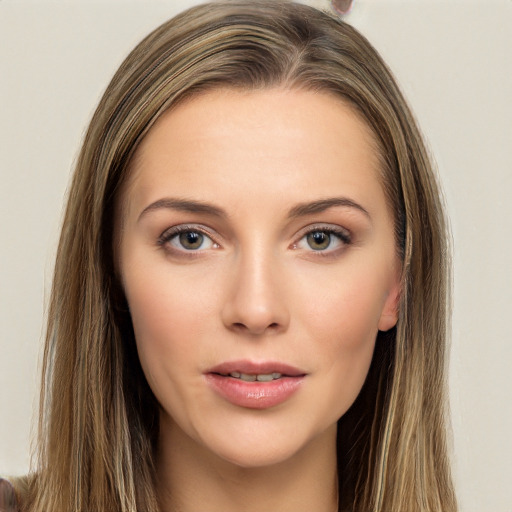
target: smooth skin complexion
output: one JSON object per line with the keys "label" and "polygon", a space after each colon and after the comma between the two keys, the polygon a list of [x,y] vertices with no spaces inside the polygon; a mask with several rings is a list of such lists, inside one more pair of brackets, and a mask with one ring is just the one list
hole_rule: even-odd
{"label": "smooth skin complexion", "polygon": [[217,90],[189,99],[161,117],[142,142],[133,160],[130,178],[121,195],[117,219],[118,269],[131,313],[139,355],[145,375],[161,407],[158,461],[159,496],[164,511],[198,512],[262,511],[331,512],[336,509],[336,422],[353,403],[367,375],[378,330],[392,329],[397,320],[400,267],[394,236],[394,226],[381,183],[377,145],[371,131],[350,106],[328,93],[282,89],[253,91]]}

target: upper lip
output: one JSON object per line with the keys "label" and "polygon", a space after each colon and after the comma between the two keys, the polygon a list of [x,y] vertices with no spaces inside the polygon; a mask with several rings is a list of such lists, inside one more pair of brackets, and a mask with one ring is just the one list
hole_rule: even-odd
{"label": "upper lip", "polygon": [[245,374],[262,375],[275,373],[279,373],[282,375],[293,377],[304,376],[307,372],[285,363],[274,361],[255,362],[246,360],[239,360],[237,361],[227,361],[208,369],[206,373],[213,373],[225,375],[228,375],[233,372],[237,372]]}

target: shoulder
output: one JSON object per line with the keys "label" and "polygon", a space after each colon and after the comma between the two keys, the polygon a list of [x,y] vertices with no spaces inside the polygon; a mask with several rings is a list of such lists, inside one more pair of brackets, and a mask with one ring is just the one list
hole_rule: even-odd
{"label": "shoulder", "polygon": [[16,495],[12,484],[8,480],[0,478],[0,512],[19,512],[18,504]]}

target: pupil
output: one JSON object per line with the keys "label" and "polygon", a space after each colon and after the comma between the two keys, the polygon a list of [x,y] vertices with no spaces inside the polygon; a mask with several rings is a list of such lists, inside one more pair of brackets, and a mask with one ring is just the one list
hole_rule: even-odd
{"label": "pupil", "polygon": [[328,233],[317,231],[307,235],[307,240],[310,247],[315,250],[320,250],[324,249],[328,247],[330,243],[330,236]]}
{"label": "pupil", "polygon": [[185,233],[181,233],[179,237],[181,245],[188,249],[196,249],[200,247],[203,241],[203,235],[199,233],[195,232],[187,232]]}

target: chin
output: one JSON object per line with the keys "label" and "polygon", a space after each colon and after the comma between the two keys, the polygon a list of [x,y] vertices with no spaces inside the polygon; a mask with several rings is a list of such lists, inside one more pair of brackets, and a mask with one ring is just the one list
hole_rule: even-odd
{"label": "chin", "polygon": [[244,469],[254,469],[280,465],[293,462],[303,457],[309,458],[312,452],[316,452],[321,446],[326,447],[330,451],[335,450],[336,436],[337,427],[336,423],[323,430],[301,430],[294,421],[292,428],[281,425],[277,429],[267,428],[254,428],[250,430],[239,429],[237,432],[233,431],[224,432],[225,435],[211,436],[211,431],[206,439],[201,439],[201,444],[209,451],[224,461]]}
{"label": "chin", "polygon": [[296,448],[280,446],[278,448],[258,445],[252,446],[245,445],[237,447],[232,446],[228,449],[216,452],[216,455],[227,462],[242,469],[253,469],[264,468],[281,464],[294,459],[297,454],[301,450]]}

